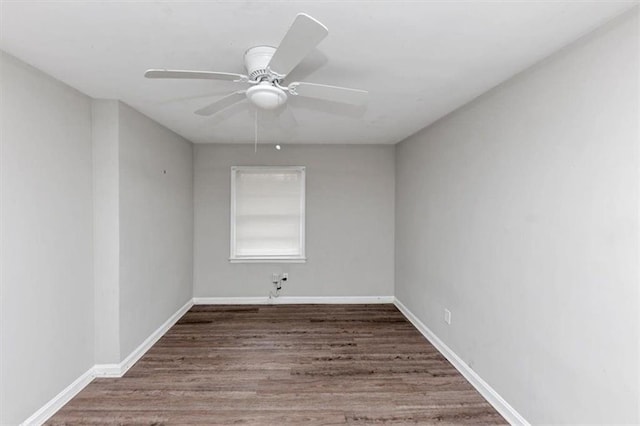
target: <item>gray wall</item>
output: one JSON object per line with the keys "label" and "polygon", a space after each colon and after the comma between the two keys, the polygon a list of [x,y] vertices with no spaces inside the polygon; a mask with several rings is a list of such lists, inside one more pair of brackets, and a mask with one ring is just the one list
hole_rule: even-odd
{"label": "gray wall", "polygon": [[1,53],[0,85],[1,101],[0,212],[0,424],[17,424],[29,417],[96,363],[117,363],[123,359],[192,297],[193,251],[193,155],[192,144],[118,101],[95,101],[8,55]]}
{"label": "gray wall", "polygon": [[95,353],[95,364],[118,363],[121,358],[119,336],[120,332],[119,309],[120,244],[119,205],[119,102],[115,100],[92,100],[92,140],[93,162],[93,216],[94,220],[93,235],[94,289]]}
{"label": "gray wall", "polygon": [[[503,397],[532,423],[638,423],[639,332],[638,263],[639,178],[638,137],[638,10],[630,14],[527,71],[397,146],[396,179],[396,296]],[[443,320],[444,307],[453,311],[450,327]]]}
{"label": "gray wall", "polygon": [[[194,297],[217,296],[267,296],[272,287],[270,275],[274,272],[288,271],[290,276],[283,289],[282,296],[388,296],[393,294],[394,230],[394,146],[303,145],[293,146],[285,145],[282,151],[276,151],[272,145],[260,145],[256,155],[250,145],[195,145],[195,230]],[[229,237],[230,167],[235,165],[306,165],[306,249],[308,260],[306,264],[229,264]]]}
{"label": "gray wall", "polygon": [[192,297],[193,251],[193,155],[192,144],[123,103],[113,100],[94,100],[92,104],[93,120],[94,229],[96,364],[119,363]]}
{"label": "gray wall", "polygon": [[0,51],[0,150],[0,424],[15,424],[23,421],[93,365],[92,185],[91,118],[91,104],[89,98]]}
{"label": "gray wall", "polygon": [[120,350],[123,359],[192,297],[193,267],[193,152],[191,143],[126,105],[120,102],[119,113],[119,157],[120,291]]}

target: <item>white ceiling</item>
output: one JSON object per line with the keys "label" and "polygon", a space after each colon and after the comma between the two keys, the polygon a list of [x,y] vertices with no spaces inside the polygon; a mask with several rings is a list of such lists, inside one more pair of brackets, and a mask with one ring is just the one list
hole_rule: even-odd
{"label": "white ceiling", "polygon": [[298,12],[306,12],[329,27],[329,35],[285,81],[304,81],[365,89],[371,92],[366,110],[297,97],[289,102],[298,124],[290,131],[274,125],[283,117],[260,116],[259,138],[262,142],[394,144],[633,6],[637,2],[621,1],[446,2],[354,1],[278,2],[239,1],[125,2],[53,1],[1,1],[0,6],[0,48],[94,98],[118,98],[195,143],[229,143],[254,142],[253,111],[247,101],[212,117],[196,116],[193,111],[234,90],[235,83],[222,81],[146,80],[142,75],[147,68],[194,69],[244,73],[242,57],[247,48],[260,44],[277,45]]}

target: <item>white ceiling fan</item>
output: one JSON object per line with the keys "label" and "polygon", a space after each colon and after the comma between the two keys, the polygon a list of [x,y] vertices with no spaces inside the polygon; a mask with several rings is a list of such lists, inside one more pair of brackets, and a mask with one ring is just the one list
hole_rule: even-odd
{"label": "white ceiling fan", "polygon": [[317,20],[306,14],[300,13],[296,17],[292,25],[277,48],[269,46],[258,46],[248,49],[244,55],[244,63],[247,70],[247,75],[235,73],[187,70],[150,69],[145,72],[145,78],[207,79],[232,81],[236,83],[251,85],[248,89],[235,91],[211,104],[195,111],[197,115],[209,116],[221,111],[241,101],[246,97],[255,106],[264,110],[273,110],[285,104],[289,95],[310,97],[337,102],[359,105],[366,103],[368,92],[363,90],[303,82],[293,82],[283,86],[283,80],[328,34],[327,28]]}

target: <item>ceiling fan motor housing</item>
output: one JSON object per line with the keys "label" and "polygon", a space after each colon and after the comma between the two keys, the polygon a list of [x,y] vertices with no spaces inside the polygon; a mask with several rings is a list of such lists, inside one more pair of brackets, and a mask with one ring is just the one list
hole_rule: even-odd
{"label": "ceiling fan motor housing", "polygon": [[267,69],[268,65],[277,48],[269,46],[257,46],[249,49],[245,52],[244,57],[245,66],[248,72],[250,80],[258,81],[266,79],[266,80],[270,81],[274,80],[275,75]]}
{"label": "ceiling fan motor housing", "polygon": [[243,60],[248,74],[211,71],[159,69],[150,69],[145,72],[145,78],[198,79],[231,81],[242,85],[244,90],[238,90],[196,111],[197,115],[212,115],[240,101],[245,97],[259,109],[272,110],[279,108],[286,103],[289,95],[299,95],[355,104],[362,104],[366,99],[367,91],[313,83],[291,82],[285,86],[281,85],[282,81],[328,34],[327,28],[321,23],[307,14],[299,13],[277,48],[271,46],[261,45],[252,47],[245,52]]}

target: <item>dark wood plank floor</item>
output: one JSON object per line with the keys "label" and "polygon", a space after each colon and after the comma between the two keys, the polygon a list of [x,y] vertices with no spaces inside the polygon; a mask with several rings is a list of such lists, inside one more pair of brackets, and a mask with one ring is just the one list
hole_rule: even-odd
{"label": "dark wood plank floor", "polygon": [[505,424],[504,420],[407,320],[393,305],[278,305],[274,306],[195,306],[120,379],[96,379],[49,420],[48,424],[258,424],[262,425],[309,424],[429,424],[436,423]]}

